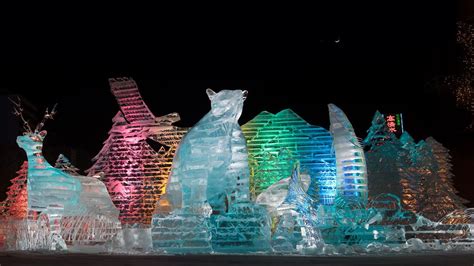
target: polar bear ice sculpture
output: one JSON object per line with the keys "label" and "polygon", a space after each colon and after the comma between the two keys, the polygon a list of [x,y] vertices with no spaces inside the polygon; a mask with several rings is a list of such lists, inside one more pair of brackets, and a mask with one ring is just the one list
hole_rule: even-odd
{"label": "polar bear ice sculpture", "polygon": [[[238,251],[265,248],[259,241],[268,242],[270,233],[268,216],[264,208],[249,202],[249,172],[245,139],[238,123],[247,91],[235,90],[224,90],[216,93],[208,88],[207,92],[212,104],[211,111],[202,118],[184,137],[178,148],[165,196],[159,205],[171,204],[171,215],[156,214],[153,220],[152,236],[155,249],[164,249],[171,252],[207,252],[212,250],[223,251],[230,251],[227,247],[237,247]],[[230,229],[229,224],[234,225]],[[234,240],[232,236],[239,238]]]}

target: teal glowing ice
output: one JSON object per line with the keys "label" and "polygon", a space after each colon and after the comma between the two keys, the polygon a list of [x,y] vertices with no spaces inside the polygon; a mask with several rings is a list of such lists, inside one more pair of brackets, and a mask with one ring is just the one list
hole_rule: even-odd
{"label": "teal glowing ice", "polygon": [[172,171],[165,195],[160,202],[170,204],[170,213],[160,213],[160,209],[153,219],[152,237],[154,249],[177,253],[188,252],[201,252],[220,251],[225,252],[261,251],[269,248],[270,231],[268,214],[264,208],[253,203],[249,199],[249,174],[248,159],[245,139],[238,123],[242,110],[247,91],[235,90],[224,90],[216,93],[208,88],[207,93],[211,101],[211,111],[202,118],[185,136],[179,146],[173,162]]}

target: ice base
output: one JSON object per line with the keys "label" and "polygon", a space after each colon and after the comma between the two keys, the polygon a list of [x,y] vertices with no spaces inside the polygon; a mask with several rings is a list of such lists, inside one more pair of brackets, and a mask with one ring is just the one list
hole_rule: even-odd
{"label": "ice base", "polygon": [[169,215],[155,214],[152,219],[152,224],[151,235],[154,251],[164,251],[168,253],[211,253],[212,251],[211,243],[210,222],[209,218],[201,215],[177,213],[173,213]]}
{"label": "ice base", "polygon": [[212,244],[213,250],[217,252],[228,253],[259,252],[267,252],[271,250],[270,244],[270,219],[265,208],[250,202],[240,202],[232,205],[228,213],[211,216],[212,240]]}

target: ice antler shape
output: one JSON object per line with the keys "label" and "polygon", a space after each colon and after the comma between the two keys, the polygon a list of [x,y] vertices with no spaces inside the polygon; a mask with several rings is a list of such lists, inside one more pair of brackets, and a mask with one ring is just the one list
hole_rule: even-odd
{"label": "ice antler shape", "polygon": [[53,107],[50,113],[48,110],[48,108],[46,108],[45,113],[40,123],[36,126],[35,131],[35,133],[38,133],[43,127],[46,121],[50,119],[53,120],[56,113],[56,110],[57,102]]}
{"label": "ice antler shape", "polygon": [[28,121],[23,117],[23,108],[21,104],[21,101],[19,97],[17,97],[17,102],[10,98],[9,99],[14,105],[14,110],[13,114],[19,117],[23,123],[23,127],[26,133],[32,133],[32,131]]}

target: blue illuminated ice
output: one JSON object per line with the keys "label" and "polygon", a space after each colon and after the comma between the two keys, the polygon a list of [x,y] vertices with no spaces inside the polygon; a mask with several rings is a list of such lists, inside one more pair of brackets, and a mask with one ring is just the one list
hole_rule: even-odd
{"label": "blue illuminated ice", "polygon": [[47,131],[40,131],[36,130],[17,137],[17,143],[26,153],[28,161],[27,191],[28,195],[28,208],[29,216],[40,215],[38,222],[44,221],[49,235],[46,240],[47,246],[38,246],[31,243],[37,243],[39,239],[31,239],[28,232],[20,232],[19,235],[25,235],[24,239],[19,238],[18,241],[22,243],[18,249],[67,249],[66,241],[73,244],[84,245],[100,243],[104,243],[112,238],[119,228],[118,212],[112,202],[105,186],[101,181],[93,177],[80,176],[72,175],[50,165],[42,155],[43,141]]}
{"label": "blue illuminated ice", "polygon": [[152,233],[153,245],[155,249],[170,252],[208,252],[212,251],[225,252],[257,251],[269,249],[270,230],[269,226],[270,222],[266,209],[249,201],[249,172],[246,142],[239,125],[238,120],[242,112],[243,103],[247,95],[247,91],[235,90],[224,90],[216,93],[208,88],[207,94],[211,102],[211,111],[207,114],[185,135],[180,144],[174,159],[170,179],[166,189],[166,193],[158,203],[157,213],[153,218]]}
{"label": "blue illuminated ice", "polygon": [[339,196],[349,199],[361,200],[366,203],[368,197],[367,180],[367,170],[363,148],[355,134],[353,127],[342,110],[333,104],[328,104],[331,125],[330,130],[334,140],[333,143],[336,156],[337,189]]}

